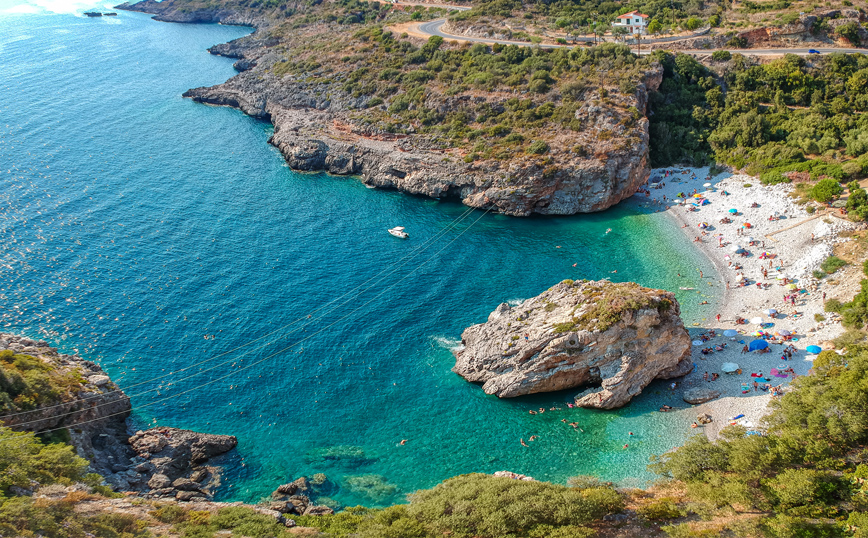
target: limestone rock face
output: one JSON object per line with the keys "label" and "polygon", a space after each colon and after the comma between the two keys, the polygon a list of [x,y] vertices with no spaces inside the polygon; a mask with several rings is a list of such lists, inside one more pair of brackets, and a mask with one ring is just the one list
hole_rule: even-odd
{"label": "limestone rock face", "polygon": [[[650,65],[632,93],[611,92],[603,104],[578,110],[572,123],[583,127],[567,128],[554,121],[542,136],[546,141],[545,159],[516,150],[508,159],[490,157],[466,161],[466,151],[443,144],[441,138],[410,122],[396,130],[358,119],[359,112],[367,110],[387,110],[389,103],[376,103],[370,95],[358,95],[344,89],[346,73],[331,74],[328,80],[285,72],[277,67],[293,60],[292,39],[276,36],[271,23],[244,9],[191,8],[187,2],[146,0],[117,7],[154,14],[157,20],[179,22],[214,22],[255,25],[256,33],[208,49],[212,53],[239,59],[234,66],[240,72],[222,85],[189,89],[184,96],[201,103],[238,108],[247,114],[274,123],[274,133],[269,142],[280,150],[291,169],[358,176],[365,185],[436,198],[458,199],[466,205],[516,216],[536,214],[573,214],[604,210],[635,194],[649,176],[649,123],[646,117],[648,94],[660,86],[663,71],[661,65]],[[421,106],[444,115],[458,111],[467,112],[470,121],[485,122],[478,110],[506,111],[511,95],[451,95],[429,90]]]}
{"label": "limestone rock face", "polygon": [[667,291],[644,288],[632,283],[612,283],[608,281],[572,281],[566,280],[515,307],[503,303],[490,315],[487,322],[467,328],[462,334],[463,349],[457,351],[454,371],[469,381],[483,383],[484,392],[502,397],[513,397],[541,392],[556,391],[592,385],[576,397],[576,404],[582,407],[610,409],[625,405],[654,379],[664,379],[686,375],[692,368],[690,357],[691,341],[680,317],[680,308],[673,294]]}
{"label": "limestone rock face", "polygon": [[692,404],[700,404],[720,397],[721,393],[717,390],[709,388],[700,388],[687,389],[683,394],[682,397],[685,402]]}

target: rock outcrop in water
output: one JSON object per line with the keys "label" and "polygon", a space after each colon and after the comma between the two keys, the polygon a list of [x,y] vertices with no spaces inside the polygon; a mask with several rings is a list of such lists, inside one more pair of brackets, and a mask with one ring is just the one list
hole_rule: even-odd
{"label": "rock outcrop in water", "polygon": [[608,409],[624,406],[654,379],[666,379],[685,375],[693,368],[690,357],[691,341],[680,317],[680,307],[673,293],[641,287],[633,283],[614,283],[607,281],[567,281],[556,285],[540,295],[513,307],[503,302],[489,317],[487,322],[467,328],[462,334],[463,349],[456,352],[456,364],[453,370],[469,381],[483,383],[484,392],[502,397],[512,397],[541,392],[550,392],[591,385],[588,389],[576,396],[576,404],[582,407]]}

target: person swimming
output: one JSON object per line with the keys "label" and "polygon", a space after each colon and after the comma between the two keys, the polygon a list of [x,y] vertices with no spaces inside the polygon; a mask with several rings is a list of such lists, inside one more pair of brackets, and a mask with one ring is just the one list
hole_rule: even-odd
{"label": "person swimming", "polygon": [[522,437],[520,440],[521,445],[525,447],[529,447],[528,446],[523,439]]}
{"label": "person swimming", "polygon": [[610,233],[612,230],[613,229],[609,228],[606,230],[606,234]]}

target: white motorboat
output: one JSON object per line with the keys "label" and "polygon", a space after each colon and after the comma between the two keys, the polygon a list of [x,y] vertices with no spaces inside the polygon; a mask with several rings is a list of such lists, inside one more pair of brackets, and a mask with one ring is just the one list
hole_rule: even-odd
{"label": "white motorboat", "polygon": [[407,239],[410,235],[404,231],[405,227],[399,226],[389,229],[388,228],[388,233],[396,237]]}

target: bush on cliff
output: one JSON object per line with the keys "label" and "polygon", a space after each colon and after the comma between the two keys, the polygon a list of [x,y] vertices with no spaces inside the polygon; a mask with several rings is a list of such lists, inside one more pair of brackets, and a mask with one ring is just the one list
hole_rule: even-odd
{"label": "bush on cliff", "polygon": [[16,353],[10,350],[0,351],[0,413],[12,411],[30,410],[39,405],[54,403],[72,391],[81,389],[81,377],[77,373],[60,371],[39,359],[29,355]]}
{"label": "bush on cliff", "polygon": [[[704,435],[692,438],[683,447],[659,457],[651,467],[654,471],[685,484],[686,504],[695,512],[739,514],[731,520],[755,517],[749,514],[762,511],[764,517],[754,520],[762,536],[847,536],[845,521],[868,523],[868,490],[864,478],[868,477],[868,451],[863,450],[868,438],[868,342],[865,334],[850,331],[837,343],[847,349],[845,357],[826,351],[815,361],[815,375],[793,380],[793,390],[771,403],[772,413],[767,418],[767,434],[763,436],[746,436],[744,427],[730,427],[723,430],[723,439],[711,444]],[[856,534],[866,530],[859,527]]]}

